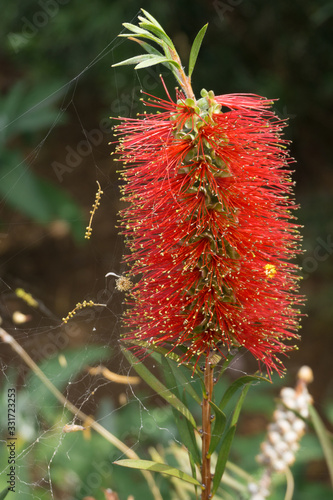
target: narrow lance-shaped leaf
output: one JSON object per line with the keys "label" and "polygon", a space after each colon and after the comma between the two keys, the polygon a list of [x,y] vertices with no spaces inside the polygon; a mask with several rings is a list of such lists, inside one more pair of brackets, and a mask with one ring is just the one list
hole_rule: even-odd
{"label": "narrow lance-shaped leaf", "polygon": [[221,439],[226,423],[226,417],[224,413],[210,400],[210,405],[214,411],[215,415],[215,421],[212,432],[211,436],[211,440],[209,448],[208,454],[209,458],[213,453],[218,445]]}
{"label": "narrow lance-shaped leaf", "polygon": [[201,463],[201,458],[198,446],[196,440],[194,431],[192,426],[187,419],[180,417],[180,418],[176,416],[176,423],[179,433],[182,444],[186,447],[189,453],[190,457],[192,457],[194,463],[199,467]]}
{"label": "narrow lance-shaped leaf", "polygon": [[232,418],[231,422],[231,426],[235,425],[237,422],[240,414],[241,408],[245,399],[247,393],[250,387],[250,383],[246,384],[248,385],[243,386],[241,394],[236,404],[234,409]]}
{"label": "narrow lance-shaped leaf", "polygon": [[142,54],[144,55],[135,56],[128,59],[112,65],[112,67],[120,66],[124,65],[137,64],[145,60],[151,59],[151,58],[156,56],[154,56],[150,54]]}
{"label": "narrow lance-shaped leaf", "polygon": [[150,387],[154,390],[173,407],[187,418],[194,428],[198,427],[192,415],[188,409],[179,399],[147,369],[132,353],[125,349],[123,349],[123,353],[128,360],[136,371]]}
{"label": "narrow lance-shaped leaf", "polygon": [[[174,48],[170,47],[169,47],[162,39],[161,44],[162,49],[163,47],[164,53],[167,59],[171,59],[174,60],[174,57],[173,57],[175,50]],[[177,64],[180,69],[180,66],[177,62]],[[176,62],[175,60],[174,62]]]}
{"label": "narrow lance-shaped leaf", "polygon": [[[197,474],[197,470],[195,462],[192,455],[190,453],[189,456],[190,465],[192,473],[192,477],[196,479]],[[196,484],[195,491],[197,495],[197,486]]]}
{"label": "narrow lance-shaped leaf", "polygon": [[133,37],[130,38],[130,40],[137,42],[145,51],[156,56],[163,57],[163,55],[161,52],[151,45],[133,36]]}
{"label": "narrow lance-shaped leaf", "polygon": [[[163,357],[162,362],[166,361],[169,371],[170,369],[173,374],[174,379],[175,381],[177,376],[178,383],[182,388],[185,391],[200,405],[201,403],[201,399],[197,392],[195,390],[192,385],[193,379],[190,382],[181,371],[180,367],[176,367],[175,363],[171,360],[164,358]],[[177,374],[176,372],[177,369]]]}
{"label": "narrow lance-shaped leaf", "polygon": [[[161,46],[163,46],[163,44],[164,42],[148,32],[144,33],[135,33],[135,35],[136,37],[145,38],[150,40]],[[117,36],[122,37],[128,37],[129,39],[133,36],[132,33],[122,33]]]}
{"label": "narrow lance-shaped leaf", "polygon": [[259,376],[252,376],[248,375],[250,376],[245,376],[241,377],[234,382],[232,384],[227,390],[223,396],[221,401],[219,405],[218,405],[221,410],[223,410],[233,396],[237,391],[238,389],[247,384],[253,382],[263,381],[270,382],[267,378]]}
{"label": "narrow lance-shaped leaf", "polygon": [[[111,66],[113,67],[125,65],[135,64],[139,64],[145,61],[148,61],[158,57],[152,54],[143,54],[141,55],[132,57],[126,60],[120,62],[113,65]],[[166,58],[162,56],[164,59]]]}
{"label": "narrow lance-shaped leaf", "polygon": [[141,10],[148,20],[157,27],[164,31],[163,28],[157,20],[148,12],[142,8],[141,9]]}
{"label": "narrow lance-shaped leaf", "polygon": [[[194,462],[198,465],[200,465],[201,461],[200,453],[197,444],[195,436],[192,425],[188,421],[187,419],[181,418],[177,418],[176,414],[176,423],[179,433],[180,439],[184,446],[185,446],[192,457]],[[153,354],[152,356],[162,365],[163,369],[164,376],[169,389],[174,392],[177,397],[180,397],[180,392],[178,388],[179,383],[178,385],[175,375],[170,366],[172,363],[167,359],[159,355]],[[187,408],[186,400],[183,398],[184,403]],[[176,412],[174,409],[174,415]]]}
{"label": "narrow lance-shaped leaf", "polygon": [[7,495],[9,491],[8,487],[7,489],[6,487],[0,494],[0,500],[6,499],[5,498]]}
{"label": "narrow lance-shaped leaf", "polygon": [[329,473],[332,486],[333,486],[333,445],[330,437],[319,415],[313,406],[309,404],[309,411],[312,423],[316,432],[324,453]]}
{"label": "narrow lance-shaped leaf", "polygon": [[166,59],[166,57],[162,56],[163,57],[157,56],[152,56],[150,60],[146,60],[142,62],[141,62],[135,66],[135,69],[140,69],[144,68],[158,64],[168,63],[174,66],[178,69],[180,68],[179,64],[174,61],[170,59]]}
{"label": "narrow lance-shaped leaf", "polygon": [[220,371],[217,375],[217,382],[229,366],[234,359],[235,357],[238,353],[238,351],[235,353],[230,353],[230,351],[228,355],[225,359],[223,363],[222,367]]}
{"label": "narrow lance-shaped leaf", "polygon": [[[178,363],[180,362],[180,358],[175,352],[167,350],[167,349],[161,346],[150,345],[147,341],[143,341],[137,340],[134,343],[133,341],[128,339],[124,339],[123,342],[132,346],[136,346],[141,347],[145,349],[148,349],[154,353],[158,353]],[[192,366],[190,366],[191,370]]]}
{"label": "narrow lance-shaped leaf", "polygon": [[130,23],[123,23],[123,26],[130,31],[131,31],[136,34],[149,34],[149,32],[148,31]]}
{"label": "narrow lance-shaped leaf", "polygon": [[124,459],[113,462],[115,464],[122,466],[136,469],[152,471],[157,472],[175,477],[189,483],[193,484],[197,486],[201,486],[199,481],[180,470],[172,467],[167,464],[145,460],[140,460]]}
{"label": "narrow lance-shaped leaf", "polygon": [[[165,32],[165,31],[157,27],[150,23],[144,22],[140,22],[140,26],[144,29],[148,30],[156,35],[167,44],[169,48],[174,48],[174,46],[171,40]],[[143,19],[141,18],[139,17],[139,19]]]}
{"label": "narrow lance-shaped leaf", "polygon": [[[254,380],[249,380],[246,385],[243,385],[242,390],[234,409],[229,429],[223,439],[221,447],[219,451],[218,458],[214,475],[213,484],[213,489],[212,494],[215,494],[220,483],[227,461],[229,454],[230,449],[236,429],[236,425],[239,417],[241,408],[247,393],[250,387],[250,382]],[[257,377],[249,377],[252,379]],[[243,380],[247,377],[242,377]]]}
{"label": "narrow lance-shaped leaf", "polygon": [[213,482],[212,495],[213,497],[216,492],[220,484],[224,470],[226,465],[234,435],[235,434],[236,426],[230,427],[223,440],[223,442],[218,454],[218,457],[214,474]]}
{"label": "narrow lance-shaped leaf", "polygon": [[193,43],[190,54],[189,61],[189,70],[188,75],[191,76],[193,71],[201,45],[203,39],[207,29],[208,25],[208,24],[204,25],[198,33]]}

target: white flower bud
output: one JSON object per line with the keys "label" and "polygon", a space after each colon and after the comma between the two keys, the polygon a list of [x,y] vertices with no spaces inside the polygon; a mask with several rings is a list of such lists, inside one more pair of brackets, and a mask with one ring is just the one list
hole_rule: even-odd
{"label": "white flower bud", "polygon": [[285,400],[287,399],[287,400],[291,399],[295,399],[295,394],[296,394],[294,389],[287,387],[283,387],[280,393],[280,395],[285,404]]}
{"label": "white flower bud", "polygon": [[295,454],[290,451],[286,451],[282,456],[282,460],[288,465],[292,465],[295,461]]}
{"label": "white flower bud", "polygon": [[280,406],[274,411],[273,415],[273,419],[276,421],[286,418],[286,413],[285,409]]}
{"label": "white flower bud", "polygon": [[291,430],[284,435],[284,439],[286,443],[290,444],[297,441],[298,437],[297,433],[295,431]]}
{"label": "white flower bud", "polygon": [[286,418],[289,422],[293,423],[297,417],[296,416],[294,412],[290,410],[289,409],[286,413]]}
{"label": "white flower bud", "polygon": [[268,432],[280,432],[279,429],[279,428],[276,423],[277,422],[273,422],[269,424],[267,428]]}
{"label": "white flower bud", "polygon": [[265,465],[269,465],[270,463],[270,461],[268,457],[261,453],[262,454],[257,455],[256,457],[256,461],[260,464]]}
{"label": "white flower bud", "polygon": [[306,384],[311,384],[309,383],[313,382],[313,372],[311,368],[305,365],[301,367],[297,374],[297,377]]}
{"label": "white flower bud", "polygon": [[281,456],[284,452],[290,448],[290,447],[285,441],[281,440],[281,441],[275,444],[275,448],[279,456]]}
{"label": "white flower bud", "polygon": [[247,484],[248,488],[248,491],[252,494],[257,493],[259,491],[259,487],[257,483],[251,482]]}
{"label": "white flower bud", "polygon": [[299,437],[303,435],[305,431],[306,426],[305,422],[301,419],[300,418],[296,418],[294,422],[292,424],[292,429],[297,433]]}
{"label": "white flower bud", "polygon": [[286,420],[280,420],[276,422],[279,429],[281,433],[285,434],[291,430],[291,423]]}
{"label": "white flower bud", "polygon": [[287,408],[291,410],[295,410],[298,411],[297,402],[294,398],[288,398],[283,401]]}
{"label": "white flower bud", "polygon": [[300,394],[297,398],[297,408],[300,410],[304,408],[308,408],[309,401],[307,395],[307,394],[302,393],[304,394]]}
{"label": "white flower bud", "polygon": [[282,472],[286,469],[286,465],[284,461],[282,460],[276,460],[272,465],[273,469],[278,472]]}
{"label": "white flower bud", "polygon": [[261,444],[261,449],[263,454],[269,458],[269,459],[274,461],[278,456],[276,451],[274,447],[270,445],[267,441],[266,441]]}
{"label": "white flower bud", "polygon": [[280,440],[281,442],[281,434],[279,432],[275,431],[269,431],[267,435],[268,437],[268,439],[272,445],[276,445]]}
{"label": "white flower bud", "polygon": [[308,407],[300,409],[299,414],[304,418],[308,418],[309,416],[309,414]]}

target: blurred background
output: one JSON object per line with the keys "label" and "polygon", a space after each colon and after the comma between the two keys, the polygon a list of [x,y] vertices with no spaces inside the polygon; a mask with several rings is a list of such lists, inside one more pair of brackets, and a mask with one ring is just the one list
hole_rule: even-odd
{"label": "blurred background", "polygon": [[[105,357],[104,364],[116,371],[124,364],[117,345],[123,296],[115,290],[113,278],[106,280],[105,273],[112,272],[121,274],[124,246],[117,229],[117,213],[121,206],[117,171],[121,166],[109,155],[114,149],[111,117],[134,116],[143,109],[140,99],[141,90],[164,97],[158,74],[162,72],[170,92],[175,86],[173,78],[160,67],[134,71],[133,67],[111,68],[112,64],[140,53],[135,44],[118,37],[124,21],[135,23],[141,6],[157,18],[172,39],[186,66],[192,41],[203,24],[209,24],[193,76],[193,87],[197,96],[203,87],[216,93],[248,92],[279,99],[274,106],[277,115],[290,121],[284,135],[292,141],[291,153],[295,160],[296,198],[301,207],[298,213],[304,239],[304,254],[298,259],[303,271],[302,292],[307,296],[300,347],[285,362],[291,382],[300,366],[309,364],[316,378],[310,388],[318,410],[328,427],[332,419],[332,397],[333,241],[332,167],[333,3],[329,0],[276,1],[254,0],[187,0],[162,2],[127,0],[83,2],[79,0],[44,0],[6,3],[2,0],[0,64],[0,313],[2,324],[39,363],[52,363],[63,349],[74,349],[93,362]],[[320,452],[316,451],[299,472],[298,498],[311,498],[309,483],[324,488],[327,483],[327,471]],[[10,380],[21,383],[28,396],[27,370],[7,346],[1,346],[2,370]],[[82,300],[92,300],[108,305],[78,313],[75,334],[63,334],[60,320]],[[94,415],[100,402],[108,399],[113,408],[119,406],[124,389],[112,388],[111,404],[107,386],[99,391],[99,397],[86,399],[84,409]],[[83,238],[97,189],[96,179],[104,190],[100,206],[94,217],[91,240]],[[82,391],[90,390],[93,382],[83,376],[84,389],[78,382],[67,394],[77,401]],[[264,428],[265,420],[249,418],[248,422],[257,422],[244,433],[249,440],[253,431]],[[65,494],[56,483],[55,499],[75,498]],[[112,355],[102,355],[95,345],[111,347]],[[44,485],[37,495],[48,499],[49,489]],[[261,413],[272,408],[262,397]],[[244,359],[242,369],[249,370],[251,365]],[[26,315],[23,319],[13,314],[18,311]],[[40,480],[29,478],[28,483]]]}

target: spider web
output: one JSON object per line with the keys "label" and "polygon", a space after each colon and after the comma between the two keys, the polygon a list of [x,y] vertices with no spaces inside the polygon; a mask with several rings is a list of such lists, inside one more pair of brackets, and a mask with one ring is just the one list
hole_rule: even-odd
{"label": "spider web", "polygon": [[[27,283],[16,276],[14,281],[0,278],[2,326],[37,364],[56,388],[75,405],[77,411],[70,412],[64,403],[55,398],[17,352],[9,345],[1,344],[0,366],[3,379],[1,394],[1,418],[0,490],[5,490],[10,469],[7,458],[7,390],[16,386],[16,436],[15,491],[8,497],[15,499],[80,500],[86,497],[105,498],[102,489],[111,488],[120,491],[123,499],[132,494],[135,500],[153,498],[142,477],[135,474],[132,485],[128,484],[129,470],[112,465],[114,461],[126,457],[125,453],[96,435],[90,428],[89,420],[83,421],[80,412],[85,413],[144,458],[149,458],[150,446],[161,453],[173,443],[180,444],[170,408],[146,387],[130,382],[135,373],[124,358],[119,348],[120,324],[124,294],[116,289],[115,276],[106,277],[98,272],[90,289],[80,291],[80,302],[92,300],[97,305],[80,309],[67,323],[45,305],[36,288],[32,293]],[[57,91],[64,94],[55,120],[42,139],[24,159],[28,166],[33,166],[48,146],[48,142],[65,113],[71,110],[77,120],[77,128],[89,144],[93,135],[87,130],[76,96],[82,78],[96,63],[108,68],[113,62],[113,52],[121,41],[115,36],[96,57],[74,78]],[[141,90],[151,92],[160,85],[158,74],[150,69],[150,81],[134,72],[133,91],[129,94],[120,94],[117,83],[121,70],[114,70],[117,91],[116,104],[121,106],[123,115],[131,115],[137,108]],[[109,173],[102,168],[92,147],[88,158],[108,200],[119,196],[117,188],[109,178]],[[123,269],[118,256],[123,250],[122,237],[116,237],[108,254],[108,272],[120,275]],[[103,365],[119,377],[111,381],[101,373],[93,376],[89,368]],[[93,223],[93,235],[89,244],[99,271],[101,257],[94,245],[94,232],[98,227],[98,213]],[[241,357],[232,365],[231,370],[245,373]],[[149,369],[159,378],[160,372],[154,361],[148,360]],[[35,106],[13,119],[12,123],[33,112]],[[102,130],[104,143],[111,139]],[[55,171],[57,178],[69,173]],[[75,433],[75,425],[86,428]],[[98,210],[103,210],[104,197]],[[65,426],[74,432],[64,432]],[[21,249],[23,259],[26,248]]]}

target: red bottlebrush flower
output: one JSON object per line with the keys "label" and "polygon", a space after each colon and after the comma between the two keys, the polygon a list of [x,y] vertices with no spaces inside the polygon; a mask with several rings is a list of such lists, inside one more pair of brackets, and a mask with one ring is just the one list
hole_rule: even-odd
{"label": "red bottlebrush flower", "polygon": [[125,315],[125,323],[130,328],[126,338],[154,345],[167,345],[171,349],[181,345],[187,347],[186,359],[193,356],[199,357],[221,347],[243,346],[267,366],[268,371],[274,369],[280,372],[283,366],[276,355],[293,349],[284,342],[297,337],[301,297],[297,295],[298,266],[289,261],[300,252],[298,227],[293,220],[294,204],[287,142],[281,138],[281,130],[286,124],[271,111],[272,101],[256,95],[236,94],[218,96],[203,90],[198,101],[187,99],[179,92],[177,102],[154,99],[146,103],[163,111],[156,114],[145,114],[136,119],[125,118],[117,128],[120,139],[120,158],[125,164],[123,175],[126,181],[123,198],[130,205],[121,212],[123,228],[131,254],[125,258],[131,264],[130,275],[138,279],[128,300],[129,308]]}

